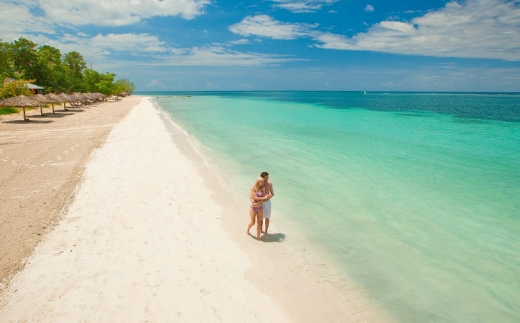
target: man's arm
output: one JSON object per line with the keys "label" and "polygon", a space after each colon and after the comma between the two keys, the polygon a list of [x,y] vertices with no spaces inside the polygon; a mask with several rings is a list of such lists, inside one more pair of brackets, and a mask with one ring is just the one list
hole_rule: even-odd
{"label": "man's arm", "polygon": [[270,185],[269,192],[267,192],[271,195],[269,199],[270,199],[274,196],[274,192],[273,185],[271,182]]}

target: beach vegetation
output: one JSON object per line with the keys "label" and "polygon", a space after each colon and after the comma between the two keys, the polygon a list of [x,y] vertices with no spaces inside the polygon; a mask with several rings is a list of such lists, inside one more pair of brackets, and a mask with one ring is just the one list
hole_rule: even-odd
{"label": "beach vegetation", "polygon": [[122,93],[129,94],[133,93],[134,89],[135,91],[135,86],[130,80],[126,79],[120,79],[115,82],[115,88],[114,92],[118,94]]}
{"label": "beach vegetation", "polygon": [[86,69],[87,65],[80,53],[75,51],[65,54],[63,60],[63,67],[65,75],[69,88],[71,88],[73,92],[84,92],[84,70]]}
{"label": "beach vegetation", "polygon": [[5,99],[11,97],[22,95],[30,96],[33,95],[32,91],[27,87],[27,83],[31,83],[35,80],[6,80],[0,85],[0,98]]}
{"label": "beach vegetation", "polygon": [[22,37],[10,43],[10,51],[12,59],[14,77],[24,79],[36,79],[34,76],[38,74],[37,72],[38,66],[38,57],[37,44]]}
{"label": "beach vegetation", "polygon": [[0,107],[0,115],[6,115],[11,114],[18,113],[18,110],[16,108],[8,107]]}
{"label": "beach vegetation", "polygon": [[[123,92],[131,94],[135,88],[129,79],[116,80],[116,74],[107,72],[103,74],[89,68],[87,63],[81,53],[74,51],[63,53],[57,48],[47,45],[40,46],[27,38],[22,37],[11,42],[0,42],[0,80],[15,80],[27,83],[33,83],[44,88],[45,93],[99,92],[108,95],[114,95]],[[10,97],[12,92],[4,92]]]}
{"label": "beach vegetation", "polygon": [[102,74],[94,70],[90,69],[86,69],[84,73],[85,77],[84,84],[86,92],[98,92],[106,95],[117,94],[114,90],[115,85],[114,80],[116,75],[112,73],[108,73]]}
{"label": "beach vegetation", "polygon": [[6,45],[7,43],[2,42],[0,38],[0,80],[2,80],[9,76],[11,73],[11,67],[12,65],[10,51],[9,47]]}
{"label": "beach vegetation", "polygon": [[37,80],[38,84],[44,84],[46,92],[51,93],[56,92],[68,87],[65,72],[65,66],[63,66],[61,57],[62,57],[60,50],[51,46],[45,45],[40,47],[39,52],[40,56],[39,61],[40,66],[39,73],[37,76]]}

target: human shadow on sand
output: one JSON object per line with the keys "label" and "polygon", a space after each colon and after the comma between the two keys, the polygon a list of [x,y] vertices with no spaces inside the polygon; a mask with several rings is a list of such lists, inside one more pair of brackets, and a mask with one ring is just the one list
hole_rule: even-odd
{"label": "human shadow on sand", "polygon": [[[276,242],[280,243],[284,241],[286,236],[282,233],[277,233],[273,234],[264,234],[260,237],[260,241],[267,242]],[[257,240],[259,240],[254,235],[250,233],[249,235],[252,239]]]}
{"label": "human shadow on sand", "polygon": [[268,234],[263,234],[265,235],[261,236],[261,240],[264,242],[276,242],[280,243],[284,241],[286,236],[282,233],[276,233],[272,234],[270,233]]}

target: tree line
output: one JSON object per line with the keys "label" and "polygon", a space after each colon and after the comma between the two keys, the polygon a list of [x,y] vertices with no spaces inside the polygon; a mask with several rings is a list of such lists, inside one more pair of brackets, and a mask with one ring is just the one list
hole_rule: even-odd
{"label": "tree line", "polygon": [[13,79],[17,82],[34,83],[43,87],[45,93],[97,92],[107,95],[123,93],[132,93],[135,88],[134,84],[128,79],[115,80],[116,73],[100,73],[88,67],[82,55],[75,51],[62,54],[59,49],[46,45],[40,46],[26,38],[22,37],[12,42],[0,42],[0,77],[5,88],[8,80]]}

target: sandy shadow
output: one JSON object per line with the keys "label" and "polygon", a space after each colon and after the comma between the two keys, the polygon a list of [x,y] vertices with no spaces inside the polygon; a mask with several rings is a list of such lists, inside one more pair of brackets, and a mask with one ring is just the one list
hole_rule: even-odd
{"label": "sandy shadow", "polygon": [[16,124],[45,124],[53,122],[54,121],[48,120],[34,120],[32,116],[30,120],[29,118],[27,121],[20,120],[16,120],[4,121],[1,123]]}
{"label": "sandy shadow", "polygon": [[252,239],[257,240],[258,240],[253,234],[249,233],[249,235]]}
{"label": "sandy shadow", "polygon": [[67,108],[67,110],[60,109],[59,111],[55,111],[56,113],[60,113],[75,112],[83,112],[86,110],[82,109],[75,109]]}
{"label": "sandy shadow", "polygon": [[53,118],[60,118],[64,117],[68,115],[72,115],[72,113],[66,114],[60,113],[62,114],[53,113],[49,112],[51,113],[46,113],[43,115],[38,115],[30,116],[30,120],[33,119]]}
{"label": "sandy shadow", "polygon": [[60,110],[61,111],[55,111],[55,115],[65,116],[74,115],[74,113],[72,112]]}
{"label": "sandy shadow", "polygon": [[282,233],[276,233],[272,234],[264,234],[261,238],[262,241],[265,242],[276,242],[280,243],[284,241],[286,236]]}

